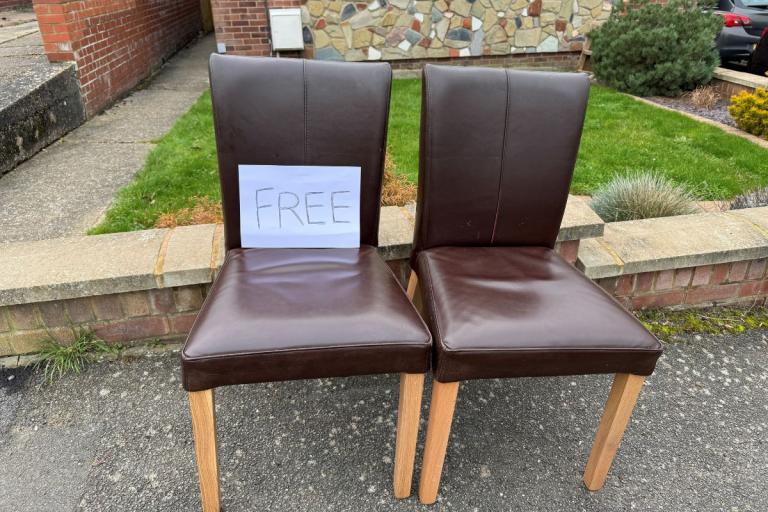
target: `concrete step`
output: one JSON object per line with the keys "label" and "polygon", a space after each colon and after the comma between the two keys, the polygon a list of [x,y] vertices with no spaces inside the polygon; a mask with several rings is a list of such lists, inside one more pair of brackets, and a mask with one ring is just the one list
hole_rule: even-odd
{"label": "concrete step", "polygon": [[28,30],[18,31],[19,27],[8,27],[0,32],[6,32],[12,28],[17,30],[18,37],[7,37],[7,33],[0,35],[0,51],[0,175],[4,174],[85,121],[85,112],[81,98],[74,63],[63,63],[51,64],[43,54],[38,32]]}

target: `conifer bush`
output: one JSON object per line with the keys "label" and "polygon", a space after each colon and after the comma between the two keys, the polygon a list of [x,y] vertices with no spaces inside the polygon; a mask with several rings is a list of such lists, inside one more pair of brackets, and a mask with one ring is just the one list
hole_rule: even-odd
{"label": "conifer bush", "polygon": [[720,61],[715,41],[723,23],[722,18],[702,9],[701,4],[688,0],[670,0],[667,4],[650,3],[646,0],[641,0],[624,9],[615,9],[607,21],[589,33],[592,43],[592,66],[598,80],[621,91],[641,96],[675,96],[709,82]]}

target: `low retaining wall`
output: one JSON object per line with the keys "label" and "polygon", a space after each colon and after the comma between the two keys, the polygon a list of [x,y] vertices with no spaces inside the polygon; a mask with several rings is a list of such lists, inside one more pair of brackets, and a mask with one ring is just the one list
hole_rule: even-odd
{"label": "low retaining wall", "polygon": [[[51,338],[64,342],[71,340],[77,327],[88,329],[107,342],[130,342],[152,340],[178,340],[187,334],[207,292],[224,259],[223,230],[219,224],[183,227],[0,245],[0,268],[14,270],[0,274],[0,356],[17,355],[38,351],[41,341]],[[571,197],[568,204],[557,243],[558,252],[629,308],[684,307],[739,303],[764,304],[768,290],[768,207],[637,221],[604,224],[582,199]],[[383,207],[380,225],[380,253],[403,283],[407,280],[414,219],[406,208]]]}
{"label": "low retaining wall", "polygon": [[[187,334],[224,256],[222,225],[198,225],[194,226],[52,240],[0,244],[0,268],[13,269],[0,275],[0,356],[25,354],[39,350],[41,340],[52,338],[64,342],[72,340],[76,327],[90,330],[107,342],[128,342],[152,340],[177,340]],[[382,209],[380,225],[380,252],[403,282],[407,277],[407,259],[410,254],[414,217],[406,208],[386,207]],[[570,198],[559,236],[558,248],[566,259],[575,262],[580,239],[601,235],[604,224],[581,199]]]}
{"label": "low retaining wall", "polygon": [[724,97],[729,97],[744,91],[753,92],[757,87],[768,88],[768,77],[761,77],[757,75],[718,67],[715,71],[712,83]]}
{"label": "low retaining wall", "polygon": [[606,224],[603,237],[581,243],[577,266],[630,309],[639,309],[666,307],[696,307],[740,303],[763,304],[768,293],[768,276],[765,271],[768,254],[768,207],[724,212],[715,212],[683,216]]}

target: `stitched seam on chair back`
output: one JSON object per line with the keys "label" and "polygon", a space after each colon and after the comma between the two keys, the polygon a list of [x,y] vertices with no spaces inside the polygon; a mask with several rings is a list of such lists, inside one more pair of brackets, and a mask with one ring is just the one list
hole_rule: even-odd
{"label": "stitched seam on chair back", "polygon": [[499,176],[497,190],[497,201],[491,237],[490,241],[490,245],[494,245],[496,230],[498,222],[502,196],[502,185],[504,173],[504,168],[506,148],[507,138],[507,131],[510,106],[510,79],[508,70],[504,69],[506,90],[504,123],[503,132],[503,136],[499,169]]}
{"label": "stitched seam on chair back", "polygon": [[306,60],[302,58],[302,72],[304,108],[304,128],[303,159],[302,163],[306,165],[309,152],[309,142],[308,125],[309,121],[308,102],[308,87],[306,73]]}

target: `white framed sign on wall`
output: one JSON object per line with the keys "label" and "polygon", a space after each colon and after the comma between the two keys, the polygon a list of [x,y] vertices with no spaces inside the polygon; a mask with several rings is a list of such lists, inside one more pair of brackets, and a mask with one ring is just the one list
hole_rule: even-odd
{"label": "white framed sign on wall", "polygon": [[239,165],[239,181],[241,245],[245,248],[354,248],[360,246],[360,196],[361,168],[352,166],[291,166],[269,165]]}

